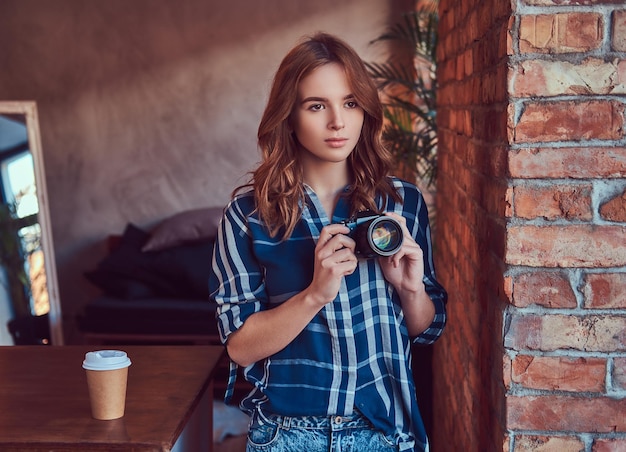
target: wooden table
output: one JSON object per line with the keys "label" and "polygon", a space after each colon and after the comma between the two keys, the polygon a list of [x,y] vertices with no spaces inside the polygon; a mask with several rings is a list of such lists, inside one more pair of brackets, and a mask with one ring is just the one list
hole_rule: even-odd
{"label": "wooden table", "polygon": [[[93,346],[16,346],[0,347],[0,450],[7,451],[129,450],[140,451],[200,450],[209,450],[212,446],[212,397],[211,382],[213,370],[224,353],[223,346],[115,346],[114,348],[126,351],[132,362],[129,372],[125,416],[119,420],[101,421],[92,419],[85,373],[81,366],[86,352],[98,349]],[[202,404],[206,413],[207,403],[208,412],[200,426],[206,444],[199,446],[195,439],[181,448],[175,446],[182,441],[183,432]]]}

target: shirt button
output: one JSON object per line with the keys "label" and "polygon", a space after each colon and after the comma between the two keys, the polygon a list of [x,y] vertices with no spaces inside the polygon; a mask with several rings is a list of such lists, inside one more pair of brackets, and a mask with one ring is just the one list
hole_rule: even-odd
{"label": "shirt button", "polygon": [[341,416],[337,416],[334,418],[334,422],[337,424],[341,424],[342,420],[342,417]]}

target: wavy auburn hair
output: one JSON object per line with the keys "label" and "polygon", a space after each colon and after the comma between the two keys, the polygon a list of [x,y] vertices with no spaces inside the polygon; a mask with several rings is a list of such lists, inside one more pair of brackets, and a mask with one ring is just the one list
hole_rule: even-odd
{"label": "wavy auburn hair", "polygon": [[358,54],[343,41],[329,34],[318,33],[300,42],[285,56],[276,73],[265,110],[258,129],[258,143],[262,153],[262,162],[251,174],[251,180],[246,184],[237,188],[235,192],[245,187],[253,187],[256,209],[260,218],[267,226],[272,237],[282,231],[283,239],[289,238],[301,216],[305,198],[305,191],[303,185],[303,171],[300,158],[302,151],[290,125],[291,116],[298,99],[298,85],[302,79],[321,66],[336,62],[344,68],[348,82],[357,103],[364,111],[364,122],[359,141],[348,159],[352,180],[348,195],[353,214],[364,209],[378,210],[375,201],[375,195],[388,196],[400,203],[401,199],[388,177],[392,167],[391,153],[382,145],[383,110],[377,89]]}

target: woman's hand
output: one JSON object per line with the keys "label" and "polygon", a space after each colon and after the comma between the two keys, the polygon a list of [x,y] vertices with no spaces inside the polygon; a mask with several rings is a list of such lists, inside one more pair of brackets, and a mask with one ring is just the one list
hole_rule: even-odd
{"label": "woman's hand", "polygon": [[349,228],[342,224],[332,224],[324,227],[321,232],[315,251],[315,256],[313,280],[307,290],[308,294],[321,306],[333,301],[338,294],[343,277],[354,272],[357,265],[357,259],[354,252],[355,246],[354,240],[348,236]]}
{"label": "woman's hand", "polygon": [[423,277],[424,271],[423,251],[410,234],[406,226],[406,219],[395,213],[388,212],[386,215],[391,217],[399,222],[402,228],[404,238],[402,246],[398,252],[391,256],[378,258],[381,266],[383,273],[388,282],[392,284],[398,293],[424,291]]}

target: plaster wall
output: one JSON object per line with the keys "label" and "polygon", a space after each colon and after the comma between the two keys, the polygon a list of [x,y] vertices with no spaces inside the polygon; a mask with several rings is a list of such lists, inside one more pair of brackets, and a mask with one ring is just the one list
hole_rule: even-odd
{"label": "plaster wall", "polygon": [[146,229],[162,218],[189,208],[224,205],[235,187],[258,162],[256,132],[274,71],[285,54],[302,35],[321,30],[337,34],[353,45],[367,61],[383,58],[384,48],[368,45],[407,3],[395,0],[300,0],[231,0],[227,2],[211,0],[106,0],[2,0],[0,8],[0,100],[35,100],[38,107],[60,291],[67,344],[79,341],[73,318],[97,292],[82,276],[105,255],[103,240],[110,233],[121,233],[128,221]]}

